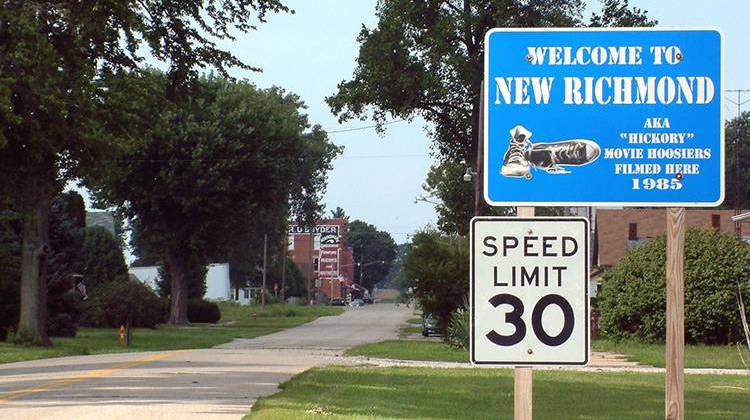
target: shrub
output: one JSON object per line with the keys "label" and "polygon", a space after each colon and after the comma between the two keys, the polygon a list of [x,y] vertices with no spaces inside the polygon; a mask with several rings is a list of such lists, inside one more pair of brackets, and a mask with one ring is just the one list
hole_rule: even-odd
{"label": "shrub", "polygon": [[84,325],[96,327],[118,327],[125,324],[130,316],[133,326],[152,328],[164,321],[166,313],[165,303],[146,285],[136,280],[125,280],[127,281],[112,282],[101,285],[91,292],[85,306]]}
{"label": "shrub", "polygon": [[[697,342],[709,344],[734,342],[741,339],[740,324],[736,295],[738,281],[741,285],[743,296],[750,296],[750,246],[733,236],[712,231],[690,229],[686,232],[685,249],[685,338],[687,342]],[[665,283],[666,238],[661,235],[630,251],[619,264],[605,274],[602,290],[598,297],[601,334],[614,339],[634,338],[649,341],[663,341],[665,337],[665,314],[666,304]]]}
{"label": "shrub", "polygon": [[218,306],[216,303],[201,299],[191,299],[188,303],[188,320],[192,323],[217,323],[221,317],[221,314]]}
{"label": "shrub", "polygon": [[100,285],[114,281],[126,281],[128,278],[128,272],[122,251],[115,236],[105,228],[98,226],[92,226],[86,228],[82,252],[82,270],[88,290],[92,290]]}
{"label": "shrub", "polygon": [[407,281],[406,286],[412,288],[413,295],[417,300],[424,313],[434,314],[439,321],[441,330],[445,330],[450,322],[453,311],[462,305],[468,289],[469,267],[469,256],[468,241],[464,238],[443,235],[436,231],[427,230],[416,234],[404,261],[403,268]]}
{"label": "shrub", "polygon": [[452,346],[461,349],[469,350],[469,314],[468,305],[465,305],[456,309],[451,316],[451,321],[447,329],[446,341]]}

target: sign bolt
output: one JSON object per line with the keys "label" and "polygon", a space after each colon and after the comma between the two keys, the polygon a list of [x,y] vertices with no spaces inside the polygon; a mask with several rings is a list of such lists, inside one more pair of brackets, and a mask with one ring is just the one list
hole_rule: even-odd
{"label": "sign bolt", "polygon": [[527,54],[525,57],[526,61],[531,62],[533,57],[532,58],[531,54]]}
{"label": "sign bolt", "polygon": [[683,177],[683,174],[680,172],[676,174],[675,178],[679,181],[681,181]]}
{"label": "sign bolt", "polygon": [[533,350],[529,348],[528,350],[527,348],[527,354],[531,355],[533,354]]}
{"label": "sign bolt", "polygon": [[683,58],[683,54],[681,53],[676,53],[675,58],[679,61],[681,61]]}

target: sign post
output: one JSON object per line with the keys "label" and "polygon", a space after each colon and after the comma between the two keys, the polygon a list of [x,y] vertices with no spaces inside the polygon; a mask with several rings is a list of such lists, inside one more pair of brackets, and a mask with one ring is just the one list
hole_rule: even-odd
{"label": "sign post", "polygon": [[[724,200],[723,42],[721,33],[713,29],[625,28],[559,28],[531,29],[511,28],[490,30],[485,36],[483,154],[483,190],[486,203],[497,206],[519,206],[518,216],[533,216],[533,206],[614,206],[667,207],[667,369],[665,403],[665,418],[684,418],[683,382],[684,354],[684,229],[685,207],[719,206]],[[531,418],[531,371],[517,368],[515,387],[516,418]]]}
{"label": "sign post", "polygon": [[667,302],[666,325],[666,378],[665,419],[684,419],[684,262],[685,208],[668,208],[667,214],[666,297]]}
{"label": "sign post", "polygon": [[[533,419],[533,371],[531,367],[514,367],[514,419],[519,420],[529,420]],[[535,216],[535,207],[517,207],[516,214],[518,218],[530,218]]]}

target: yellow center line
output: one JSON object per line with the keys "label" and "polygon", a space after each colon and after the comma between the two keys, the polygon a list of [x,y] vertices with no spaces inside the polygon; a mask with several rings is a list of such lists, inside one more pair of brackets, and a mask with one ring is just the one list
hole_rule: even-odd
{"label": "yellow center line", "polygon": [[180,350],[178,351],[162,352],[131,361],[118,364],[108,368],[98,369],[69,377],[59,379],[33,386],[5,393],[0,395],[0,405],[27,396],[77,383],[83,381],[107,376],[119,371],[143,365],[168,358],[189,351],[187,350]]}

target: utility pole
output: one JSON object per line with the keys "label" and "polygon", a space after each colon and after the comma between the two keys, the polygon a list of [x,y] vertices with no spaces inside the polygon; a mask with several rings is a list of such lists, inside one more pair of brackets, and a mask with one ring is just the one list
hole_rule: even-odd
{"label": "utility pole", "polygon": [[[735,216],[739,215],[741,212],[740,181],[739,166],[739,149],[740,147],[742,134],[740,125],[742,118],[742,114],[741,110],[742,106],[750,101],[749,99],[742,101],[742,94],[750,92],[750,89],[734,89],[732,90],[727,90],[726,93],[736,93],[737,97],[736,101],[728,97],[725,99],[737,106],[736,132],[734,146],[734,161],[733,172],[734,194],[734,204]],[[741,238],[741,225],[739,222],[735,222],[735,233],[738,238]]]}
{"label": "utility pole", "polygon": [[284,245],[282,253],[282,263],[281,286],[281,296],[282,302],[285,302],[285,294],[284,290],[286,271],[286,261],[288,250],[288,234],[285,234]]}
{"label": "utility pole", "polygon": [[265,306],[266,302],[266,293],[267,271],[267,247],[268,235],[264,233],[264,240],[263,263],[263,270],[262,285],[261,298],[262,306]]}
{"label": "utility pole", "polygon": [[484,84],[483,82],[480,90],[479,109],[479,120],[477,134],[477,157],[474,176],[474,185],[475,189],[474,194],[474,216],[481,216],[482,211],[483,193],[483,170],[484,148]]}

